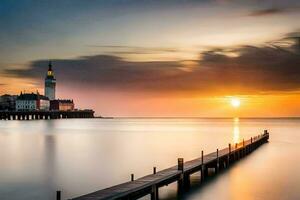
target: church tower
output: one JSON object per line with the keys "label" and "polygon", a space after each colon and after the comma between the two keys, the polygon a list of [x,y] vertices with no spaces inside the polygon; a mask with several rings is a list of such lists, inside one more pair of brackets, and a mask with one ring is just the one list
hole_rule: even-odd
{"label": "church tower", "polygon": [[47,96],[50,100],[54,100],[55,99],[55,95],[56,79],[54,78],[54,74],[52,70],[52,65],[50,60],[49,62],[47,75],[45,79],[45,91],[44,91],[46,98]]}

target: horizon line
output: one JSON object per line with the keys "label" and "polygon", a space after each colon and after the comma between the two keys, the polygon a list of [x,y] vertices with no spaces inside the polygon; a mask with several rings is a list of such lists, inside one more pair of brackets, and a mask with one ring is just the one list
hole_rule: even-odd
{"label": "horizon line", "polygon": [[144,119],[152,119],[150,118],[157,119],[236,119],[234,118],[243,119],[300,119],[300,116],[294,116],[286,117],[288,116],[272,117],[199,117],[191,117],[193,116],[187,117],[183,117],[177,116],[173,117],[169,116],[140,116],[142,117],[136,116],[96,116],[93,118],[98,118],[109,119],[113,118],[114,119],[131,119],[139,119],[137,118]]}

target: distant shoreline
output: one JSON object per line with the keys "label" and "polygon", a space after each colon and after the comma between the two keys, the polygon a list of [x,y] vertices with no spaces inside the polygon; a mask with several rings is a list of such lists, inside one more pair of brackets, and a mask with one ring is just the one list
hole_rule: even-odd
{"label": "distant shoreline", "polygon": [[236,119],[234,118],[243,119],[300,119],[300,115],[299,117],[108,117],[96,116],[93,118],[110,119]]}

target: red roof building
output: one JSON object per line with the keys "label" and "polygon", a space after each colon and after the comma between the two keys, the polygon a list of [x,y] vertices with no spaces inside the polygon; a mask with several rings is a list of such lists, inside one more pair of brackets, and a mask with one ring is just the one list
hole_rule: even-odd
{"label": "red roof building", "polygon": [[63,99],[59,99],[55,100],[51,100],[50,103],[50,110],[58,110],[65,111],[74,110],[74,104],[73,100],[66,99],[62,100]]}

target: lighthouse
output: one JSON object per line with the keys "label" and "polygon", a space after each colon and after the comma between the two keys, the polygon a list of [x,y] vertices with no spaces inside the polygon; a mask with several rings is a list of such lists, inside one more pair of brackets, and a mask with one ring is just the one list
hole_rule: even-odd
{"label": "lighthouse", "polygon": [[56,79],[54,78],[54,74],[52,68],[52,64],[50,60],[49,62],[47,74],[45,80],[45,86],[44,95],[50,99],[48,100],[53,100],[55,99],[55,95]]}

